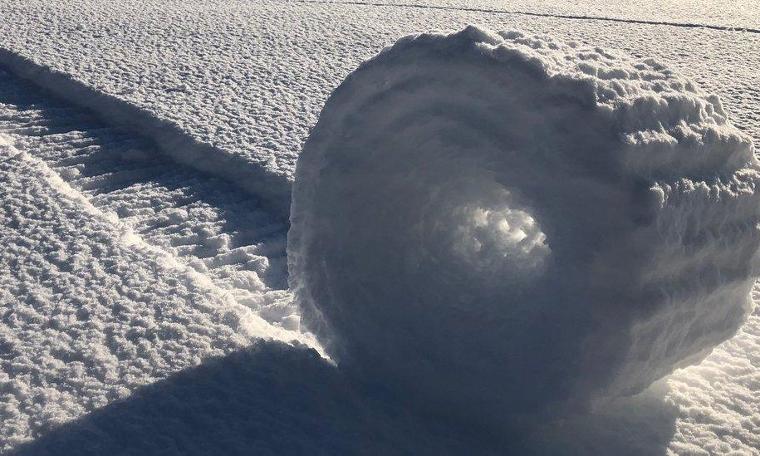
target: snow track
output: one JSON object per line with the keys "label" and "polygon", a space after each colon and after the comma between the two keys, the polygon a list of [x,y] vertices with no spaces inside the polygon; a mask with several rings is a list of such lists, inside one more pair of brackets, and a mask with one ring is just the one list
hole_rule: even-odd
{"label": "snow track", "polygon": [[239,188],[165,159],[151,143],[130,131],[103,124],[90,113],[56,100],[32,85],[0,70],[0,244],[4,247],[0,253],[0,453],[45,433],[50,429],[131,394],[136,389],[217,356],[244,349],[257,339],[310,342],[311,338],[300,333],[288,290],[280,289],[286,281],[284,250],[285,226]]}
{"label": "snow track", "polygon": [[158,153],[154,145],[126,131],[104,125],[90,113],[40,96],[34,87],[5,72],[0,72],[0,131],[13,137],[16,146],[41,159],[101,210],[114,214],[148,242],[170,253],[199,272],[206,275],[218,286],[232,295],[236,301],[254,309],[266,319],[291,329],[297,329],[298,320],[288,295],[282,288],[286,287],[285,237],[287,226],[263,208],[258,201],[234,185],[176,163]]}
{"label": "snow track", "polygon": [[153,141],[152,151],[161,153],[190,168],[222,176],[243,190],[255,195],[272,211],[273,215],[281,220],[287,220],[290,198],[290,184],[286,179],[265,170],[263,166],[222,151],[211,145],[197,141],[186,134],[174,124],[157,118],[146,110],[88,86],[65,74],[37,64],[28,59],[4,49],[0,49],[0,65],[5,65],[10,72],[32,82],[39,87],[50,91],[74,105],[91,110],[109,123],[140,131],[142,135]]}

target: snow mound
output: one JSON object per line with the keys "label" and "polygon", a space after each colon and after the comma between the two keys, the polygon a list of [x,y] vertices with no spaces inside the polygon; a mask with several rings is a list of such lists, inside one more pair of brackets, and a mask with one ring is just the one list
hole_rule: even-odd
{"label": "snow mound", "polygon": [[480,414],[545,410],[551,405],[584,406],[595,400],[637,393],[676,368],[695,363],[736,332],[749,313],[758,242],[760,163],[754,158],[752,142],[729,123],[720,101],[652,60],[634,61],[590,47],[511,32],[495,34],[472,26],[452,35],[428,34],[405,37],[356,69],[331,95],[298,160],[292,203],[288,251],[291,286],[304,310],[304,323],[319,335],[336,361],[370,378],[377,377],[413,391],[430,403],[456,405]]}

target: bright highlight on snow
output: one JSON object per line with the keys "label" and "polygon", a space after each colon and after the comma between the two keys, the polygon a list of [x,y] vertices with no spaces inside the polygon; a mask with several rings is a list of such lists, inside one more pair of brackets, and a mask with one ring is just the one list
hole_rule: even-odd
{"label": "bright highlight on snow", "polygon": [[507,206],[487,209],[480,207],[473,208],[465,206],[452,211],[453,219],[445,219],[437,222],[433,229],[440,231],[439,235],[453,235],[452,239],[441,239],[442,242],[450,242],[454,253],[471,268],[477,269],[479,274],[487,274],[503,267],[513,267],[515,273],[521,271],[527,273],[541,268],[550,251],[545,242],[546,237],[533,217],[528,213],[518,209],[511,209]]}
{"label": "bright highlight on snow", "polygon": [[749,313],[758,242],[760,168],[750,140],[728,122],[720,101],[656,62],[632,60],[591,47],[511,32],[498,34],[471,26],[453,35],[428,34],[405,37],[356,69],[332,94],[306,144],[297,165],[288,242],[290,282],[304,311],[304,320],[342,366],[412,391],[432,404],[480,415],[571,407],[638,392],[675,369],[703,360],[714,346],[734,334]]}

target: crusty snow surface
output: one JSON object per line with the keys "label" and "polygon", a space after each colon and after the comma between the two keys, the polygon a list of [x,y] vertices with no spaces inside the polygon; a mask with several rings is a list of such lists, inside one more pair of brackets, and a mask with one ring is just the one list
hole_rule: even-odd
{"label": "crusty snow surface", "polygon": [[0,432],[5,450],[33,435],[129,394],[131,390],[212,357],[223,355],[248,346],[253,339],[306,340],[297,332],[298,320],[286,291],[276,289],[283,281],[284,249],[282,227],[259,209],[250,197],[229,191],[230,185],[158,158],[149,144],[94,120],[89,113],[28,94],[36,89],[0,71],[0,163],[2,202],[0,210],[2,324],[0,328],[2,402]]}
{"label": "crusty snow surface", "polygon": [[[157,122],[168,121],[197,141],[210,145],[223,156],[202,164],[190,150],[168,152],[176,157],[187,156],[192,165],[223,169],[230,155],[243,159],[253,171],[262,167],[274,178],[259,186],[253,172],[235,177],[239,184],[275,200],[275,205],[284,208],[289,185],[277,185],[278,180],[291,181],[298,152],[331,90],[355,67],[403,35],[432,29],[454,30],[472,22],[494,30],[516,29],[528,33],[550,33],[564,41],[577,41],[660,60],[723,99],[735,123],[760,140],[760,115],[750,104],[760,102],[760,89],[756,83],[760,34],[658,25],[634,26],[625,23],[569,20],[556,18],[460,11],[347,4],[230,0],[222,2],[80,0],[53,2],[42,0],[3,0],[0,46],[103,92],[147,111]],[[0,62],[9,60],[7,55],[0,55]]]}
{"label": "crusty snow surface", "polygon": [[658,0],[647,0],[636,2],[613,2],[602,0],[588,0],[581,2],[542,0],[517,0],[506,2],[495,0],[441,0],[434,2],[423,0],[318,0],[318,2],[329,2],[349,4],[363,4],[409,6],[422,9],[431,8],[472,10],[492,13],[513,14],[532,16],[562,17],[566,19],[605,19],[615,21],[638,23],[667,23],[682,27],[698,27],[702,26],[720,28],[758,30],[760,26],[760,15],[753,0],[723,1],[700,0],[682,1]]}
{"label": "crusty snow surface", "polygon": [[[516,29],[658,59],[721,98],[735,126],[760,141],[760,88],[757,84],[760,34],[703,28],[545,17],[540,14],[577,14],[579,6],[532,2],[513,5],[539,16],[417,7],[261,1],[157,1],[153,2],[5,0],[0,2],[0,69],[11,70],[35,81],[35,86],[0,72],[0,181],[2,226],[0,236],[0,452],[18,448],[27,454],[105,454],[209,454],[221,448],[227,455],[252,452],[336,454],[363,449],[358,443],[374,440],[367,427],[384,436],[375,448],[387,454],[416,446],[432,453],[464,453],[456,444],[437,446],[452,433],[420,428],[411,418],[392,423],[400,414],[374,393],[358,392],[306,350],[250,347],[254,338],[314,342],[301,332],[285,284],[284,252],[286,207],[297,156],[328,95],[357,65],[403,35],[432,29],[454,30],[475,22],[496,30]],[[700,364],[675,373],[645,397],[617,409],[555,423],[550,420],[525,445],[586,454],[703,454],[760,454],[760,317],[754,314],[735,337],[719,346]],[[594,16],[757,28],[757,17],[747,12],[737,19],[724,8],[685,11],[669,6],[660,18],[654,8],[610,7],[605,3]],[[39,91],[38,86],[49,87],[68,102]],[[483,9],[500,9],[483,2],[469,5]],[[489,440],[476,434],[473,443]]]}

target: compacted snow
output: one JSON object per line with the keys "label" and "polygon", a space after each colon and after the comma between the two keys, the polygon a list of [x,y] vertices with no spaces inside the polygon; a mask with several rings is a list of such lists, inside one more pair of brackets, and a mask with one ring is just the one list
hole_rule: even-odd
{"label": "compacted snow", "polygon": [[[522,29],[522,41],[548,43],[542,37],[551,34],[557,42],[573,42],[606,60],[602,47],[639,60],[653,58],[649,71],[660,73],[659,61],[720,98],[730,121],[756,141],[760,140],[759,33],[724,30],[731,26],[757,28],[758,20],[747,6],[682,8],[658,1],[648,8],[602,4],[591,14],[584,4],[517,1],[509,6],[530,15],[488,11],[508,9],[483,0],[457,11],[462,2],[405,2],[409,6],[329,2],[225,1],[1,0],[0,9],[0,107],[2,216],[0,297],[0,452],[18,448],[25,454],[126,454],[303,453],[489,453],[528,446],[524,454],[727,454],[760,454],[760,319],[754,313],[736,336],[722,344],[698,365],[678,371],[639,396],[557,419],[551,410],[518,434],[491,433],[474,419],[471,430],[410,416],[393,391],[363,390],[309,350],[276,344],[254,344],[253,339],[297,340],[319,348],[299,327],[299,316],[287,290],[284,252],[292,182],[300,150],[330,93],[357,66],[403,35],[434,29],[452,31],[474,22],[496,30]],[[488,194],[480,206],[452,212],[447,221],[466,220],[459,230],[442,232],[435,242],[459,241],[457,253],[439,259],[452,271],[474,259],[524,282],[551,270],[562,249],[552,231],[555,223],[521,200],[520,192],[462,186],[464,194]],[[716,215],[732,203],[743,178],[729,179],[742,160],[730,161],[721,172],[711,160],[683,161],[677,153],[667,160],[678,169],[657,175],[669,163],[626,162],[627,173],[659,182],[665,214],[689,193],[698,214],[706,200],[720,194]],[[654,377],[729,334],[742,312],[724,314],[697,307],[687,321],[714,317],[726,326],[681,336],[651,367],[622,363],[630,371],[612,389],[637,390]],[[746,285],[716,289],[721,280],[746,277],[744,258],[725,264],[726,245],[704,249],[705,257],[720,259],[706,267],[707,287],[704,296],[746,291]],[[655,327],[687,328],[683,321],[657,321],[672,304],[659,299],[649,315]],[[678,177],[709,182],[722,172],[726,180],[706,186],[663,185]],[[499,255],[480,255],[483,244],[524,260],[506,265]],[[704,121],[686,106],[671,117],[691,125]],[[474,274],[470,288],[483,281],[490,287],[499,275]],[[668,269],[692,284],[686,263]],[[394,195],[376,193],[377,203],[392,208]],[[582,13],[621,21],[568,19]],[[633,23],[629,21],[680,22],[681,26]],[[662,137],[632,137],[633,142],[662,141]],[[442,293],[458,289],[441,278]],[[732,233],[745,239],[741,222]],[[719,274],[709,267],[724,265]]]}
{"label": "compacted snow", "polygon": [[283,289],[286,283],[285,234],[286,225],[260,206],[260,201],[240,191],[230,183],[176,164],[162,156],[150,142],[118,128],[109,128],[89,113],[41,94],[30,84],[6,73],[0,73],[0,128],[14,139],[16,147],[31,151],[75,188],[82,191],[99,209],[115,215],[151,244],[169,252],[199,272],[211,277],[215,284],[233,295],[235,300],[258,310],[269,320],[292,326],[297,324],[286,292],[269,289]]}

